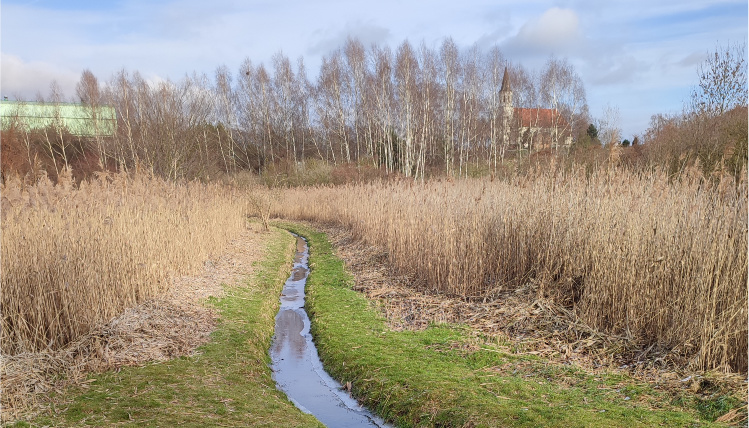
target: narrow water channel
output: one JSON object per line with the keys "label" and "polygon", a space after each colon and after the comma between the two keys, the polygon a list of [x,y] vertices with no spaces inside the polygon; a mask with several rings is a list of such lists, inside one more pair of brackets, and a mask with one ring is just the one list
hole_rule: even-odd
{"label": "narrow water channel", "polygon": [[292,272],[284,286],[281,297],[281,306],[275,320],[275,333],[270,351],[273,376],[278,388],[283,391],[296,406],[306,413],[310,413],[329,428],[362,427],[388,427],[383,421],[361,406],[323,368],[310,333],[310,320],[304,308],[306,280],[309,272],[308,263],[309,252],[306,241],[297,235],[297,248]]}

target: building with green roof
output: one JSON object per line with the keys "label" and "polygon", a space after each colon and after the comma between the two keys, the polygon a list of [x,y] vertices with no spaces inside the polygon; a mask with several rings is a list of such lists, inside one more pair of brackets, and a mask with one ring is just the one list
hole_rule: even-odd
{"label": "building with green roof", "polygon": [[73,135],[83,137],[92,137],[111,136],[115,134],[117,125],[115,109],[109,106],[101,106],[94,108],[83,104],[63,103],[49,103],[14,101],[2,100],[0,104],[1,129],[6,130],[16,126],[31,131],[37,129],[41,129],[52,126],[64,128]]}

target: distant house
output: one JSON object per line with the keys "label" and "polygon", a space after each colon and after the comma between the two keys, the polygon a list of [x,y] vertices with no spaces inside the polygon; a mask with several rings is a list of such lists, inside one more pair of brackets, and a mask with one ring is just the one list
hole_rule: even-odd
{"label": "distant house", "polygon": [[116,119],[115,108],[108,106],[101,106],[94,108],[82,104],[64,103],[48,103],[9,101],[2,100],[0,104],[1,129],[6,130],[12,127],[21,127],[28,130],[43,129],[51,126],[65,128],[70,134],[81,137],[90,137],[113,136],[116,131]]}
{"label": "distant house", "polygon": [[556,109],[513,107],[513,95],[508,71],[505,69],[500,95],[500,99],[503,105],[503,120],[505,132],[505,143],[518,149],[524,149],[533,152],[548,148],[568,148],[572,141],[570,125]]}

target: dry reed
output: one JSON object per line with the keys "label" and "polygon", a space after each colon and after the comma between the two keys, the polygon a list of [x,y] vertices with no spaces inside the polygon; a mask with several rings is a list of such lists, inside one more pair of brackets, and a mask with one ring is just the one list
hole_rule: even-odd
{"label": "dry reed", "polygon": [[247,192],[226,186],[195,183],[177,184],[143,176],[110,175],[73,187],[68,172],[55,187],[44,178],[32,186],[11,178],[2,185],[2,332],[0,338],[0,349],[5,355],[58,349],[138,303],[165,291],[170,273],[191,273],[245,228],[249,202]]}
{"label": "dry reed", "polygon": [[275,214],[289,218],[338,223],[352,230],[357,238],[386,250],[391,264],[400,272],[421,279],[423,291],[434,291],[469,299],[490,300],[505,291],[533,284],[539,296],[571,309],[581,321],[602,332],[623,338],[645,349],[659,349],[689,356],[691,369],[747,372],[747,182],[734,183],[728,176],[712,185],[695,173],[673,183],[663,174],[638,175],[626,170],[613,169],[586,176],[584,171],[561,172],[552,168],[548,171],[500,182],[473,180],[418,183],[406,182],[287,190]]}
{"label": "dry reed", "polygon": [[252,222],[249,228],[233,239],[218,257],[212,256],[198,275],[172,277],[168,292],[128,309],[121,314],[78,338],[60,350],[0,356],[0,379],[3,383],[0,398],[0,423],[30,417],[51,407],[53,400],[64,400],[64,396],[53,397],[49,393],[53,391],[61,392],[71,385],[87,388],[86,376],[89,372],[107,370],[154,361],[163,361],[180,356],[192,354],[198,346],[206,342],[215,327],[217,315],[213,309],[204,305],[205,299],[225,295],[224,285],[241,284],[253,270],[254,263],[261,258],[265,248],[264,241],[268,235],[259,233],[262,225]]}

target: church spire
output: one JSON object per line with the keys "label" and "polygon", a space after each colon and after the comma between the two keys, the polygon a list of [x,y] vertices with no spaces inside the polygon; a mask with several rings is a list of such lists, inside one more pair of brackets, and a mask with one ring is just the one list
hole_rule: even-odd
{"label": "church spire", "polygon": [[505,116],[511,117],[513,113],[513,93],[511,87],[511,85],[508,68],[506,66],[505,69],[501,88],[499,94],[500,102],[503,108]]}
{"label": "church spire", "polygon": [[508,69],[506,66],[505,68],[501,87],[500,92],[511,92],[510,82]]}
{"label": "church spire", "polygon": [[505,69],[501,88],[499,92],[500,104],[502,108],[502,147],[506,148],[509,146],[510,138],[510,126],[513,119],[514,108],[513,105],[513,94],[511,88],[508,69],[506,66]]}

